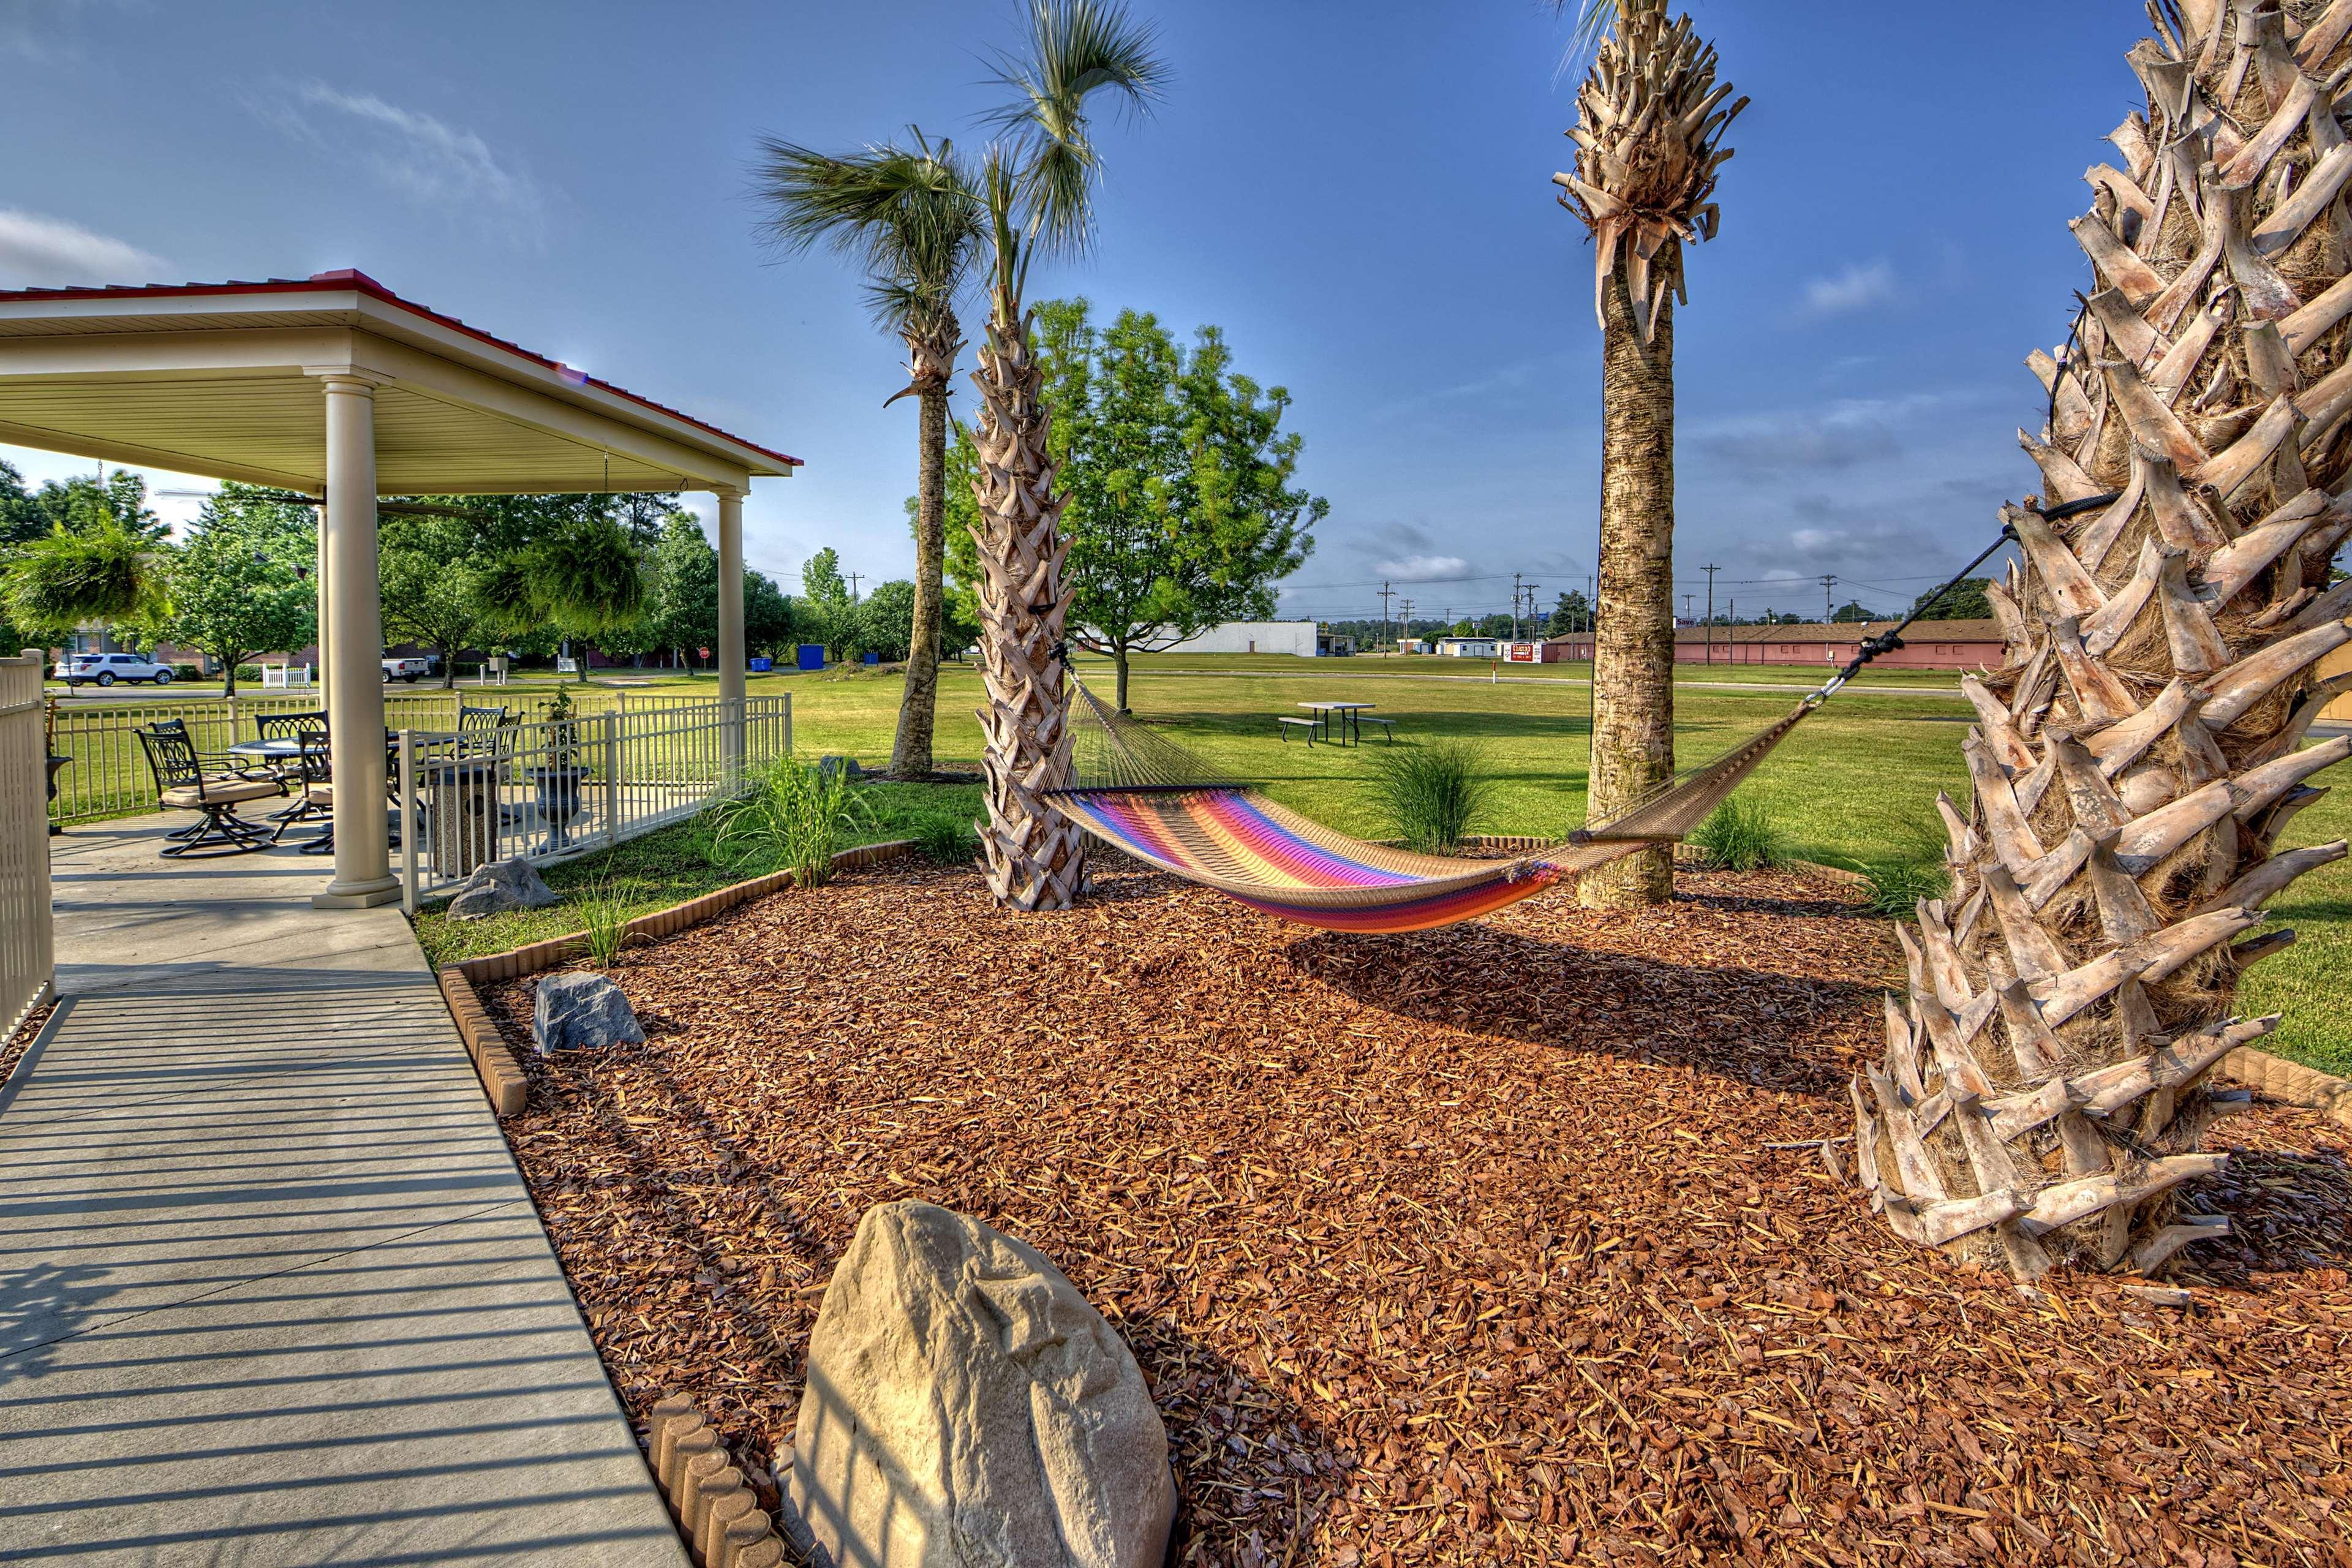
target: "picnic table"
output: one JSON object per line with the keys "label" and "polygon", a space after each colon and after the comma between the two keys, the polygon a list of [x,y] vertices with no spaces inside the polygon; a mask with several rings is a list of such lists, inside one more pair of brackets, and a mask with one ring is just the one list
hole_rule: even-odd
{"label": "picnic table", "polygon": [[1348,739],[1360,743],[1360,712],[1377,705],[1372,703],[1354,701],[1316,700],[1298,702],[1298,706],[1316,714],[1321,720],[1323,737],[1328,744],[1333,738],[1332,721],[1335,715],[1339,718],[1343,744]]}

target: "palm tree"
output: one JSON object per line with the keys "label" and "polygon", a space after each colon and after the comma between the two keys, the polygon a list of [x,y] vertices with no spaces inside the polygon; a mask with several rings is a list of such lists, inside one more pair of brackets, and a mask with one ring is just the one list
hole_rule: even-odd
{"label": "palm tree", "polygon": [[982,715],[988,818],[979,826],[992,889],[999,903],[1024,910],[1067,908],[1084,884],[1083,831],[1045,793],[1068,778],[1072,746],[1063,644],[1069,600],[1060,574],[1066,548],[1056,529],[1064,498],[1055,492],[1041,372],[1031,353],[1024,299],[1029,266],[1035,258],[1081,252],[1089,237],[1091,197],[1101,171],[1087,113],[1087,99],[1106,89],[1133,108],[1145,108],[1165,82],[1151,30],[1101,0],[1031,0],[1025,52],[999,59],[997,76],[1013,98],[993,120],[1000,135],[989,150],[980,177],[989,249],[989,319],[973,380],[982,402],[975,421],[982,670],[988,703]]}
{"label": "palm tree", "polygon": [[906,682],[890,764],[895,774],[919,776],[931,772],[943,595],[945,479],[949,385],[963,341],[955,306],[969,279],[983,228],[983,210],[968,173],[945,138],[936,144],[911,127],[912,147],[882,145],[841,157],[765,138],[754,178],[770,210],[764,232],[790,252],[824,244],[864,267],[867,298],[877,324],[898,333],[907,347],[909,384],[885,403],[913,394],[919,407],[916,592]]}
{"label": "palm tree", "polygon": [[[1724,104],[1732,89],[1716,82],[1715,48],[1696,38],[1687,17],[1668,18],[1664,0],[1593,0],[1579,23],[1589,37],[1605,27],[1579,97],[1575,172],[1555,174],[1562,203],[1590,228],[1595,246],[1595,307],[1603,334],[1604,434],[1589,820],[1604,821],[1664,786],[1673,776],[1674,303],[1685,296],[1681,246],[1714,237],[1718,213],[1712,197],[1719,165],[1732,155],[1719,139],[1748,100]],[[1628,858],[1580,880],[1580,898],[1590,905],[1620,907],[1661,901],[1671,893],[1671,860],[1664,848]]]}
{"label": "palm tree", "polygon": [[1979,717],[1964,745],[1974,800],[1967,814],[1942,799],[1953,886],[1905,929],[1908,1005],[1888,1005],[1886,1051],[1853,1085],[1860,1173],[1873,1206],[1900,1236],[2030,1278],[2059,1260],[2151,1272],[2185,1245],[2228,1233],[2227,1217],[2179,1210],[2179,1185],[2223,1163],[2200,1148],[2208,1124],[2243,1098],[2208,1088],[2216,1063],[2279,1022],[2231,1016],[2239,974],[2293,939],[2287,931],[2248,937],[2265,904],[2307,870],[2346,856],[2345,841],[2283,849],[2292,817],[2324,793],[2306,781],[2352,752],[2352,737],[2303,745],[2318,712],[2352,678],[2318,679],[2317,661],[2352,638],[2352,582],[2334,582],[2333,562],[2352,524],[2342,496],[2352,477],[2352,264],[2339,192],[2348,154],[2329,99],[2348,66],[2347,7],[2158,0],[2155,33],[2127,56],[2148,100],[2111,135],[2121,165],[2092,168],[2093,210],[2071,225],[2096,276],[2068,346],[2028,359],[2049,395],[2042,433],[2020,437],[2041,470],[2043,494],[2002,512],[2024,560],[1987,591],[2008,647],[2002,669],[1963,685]]}

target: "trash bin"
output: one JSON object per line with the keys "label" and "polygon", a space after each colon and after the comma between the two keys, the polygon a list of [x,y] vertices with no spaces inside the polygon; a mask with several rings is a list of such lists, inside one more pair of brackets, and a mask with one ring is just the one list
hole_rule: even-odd
{"label": "trash bin", "polygon": [[797,668],[803,671],[822,670],[825,665],[825,648],[821,645],[803,644],[797,647]]}
{"label": "trash bin", "polygon": [[429,770],[426,780],[431,826],[430,863],[436,877],[463,878],[495,857],[499,764],[494,760],[436,762]]}
{"label": "trash bin", "polygon": [[767,656],[759,656],[751,658],[750,662],[750,669],[755,673],[768,673],[773,668],[772,658]]}
{"label": "trash bin", "polygon": [[877,652],[867,651],[863,657],[863,663],[869,666],[877,666],[882,661]]}

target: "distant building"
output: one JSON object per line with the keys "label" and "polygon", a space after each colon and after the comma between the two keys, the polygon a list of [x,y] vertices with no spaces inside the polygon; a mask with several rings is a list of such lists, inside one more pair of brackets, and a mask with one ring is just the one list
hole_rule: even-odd
{"label": "distant building", "polygon": [[[1897,621],[1882,620],[1864,623],[1795,623],[1764,626],[1702,626],[1677,627],[1675,636],[1675,659],[1678,664],[1742,664],[1838,667],[1853,658],[1863,638],[1893,630]],[[2006,656],[1997,621],[1979,620],[1917,621],[1904,635],[1904,647],[1874,660],[1873,668],[1999,669]]]}
{"label": "distant building", "polygon": [[1275,654],[1307,658],[1349,656],[1354,652],[1353,637],[1322,631],[1313,619],[1273,621],[1241,621],[1222,623],[1170,647],[1168,652],[1204,654]]}
{"label": "distant building", "polygon": [[1440,656],[1477,658],[1499,658],[1503,644],[1499,638],[1477,637],[1444,637],[1436,639],[1435,649]]}

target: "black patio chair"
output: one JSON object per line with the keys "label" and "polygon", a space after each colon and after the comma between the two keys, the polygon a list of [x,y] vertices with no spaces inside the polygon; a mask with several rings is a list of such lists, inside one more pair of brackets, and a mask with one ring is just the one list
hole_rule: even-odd
{"label": "black patio chair", "polygon": [[497,731],[511,726],[520,716],[511,716],[505,706],[467,706],[460,705],[458,730],[463,742],[460,748],[461,754],[471,754],[495,739]]}
{"label": "black patio chair", "polygon": [[[207,755],[194,749],[194,739],[183,719],[156,720],[150,727],[156,734],[178,736],[186,739],[196,758],[197,768],[205,777],[272,778],[273,774],[249,773],[244,760],[232,755],[221,754]],[[191,840],[208,833],[210,826],[208,820],[201,816],[187,826],[171,831],[164,836],[174,841]]]}
{"label": "black patio chair", "polygon": [[194,831],[181,830],[166,837],[179,841],[160,852],[167,858],[208,858],[249,852],[268,847],[276,838],[274,831],[237,816],[237,805],[261,799],[282,798],[288,792],[278,780],[246,778],[234,773],[206,773],[182,721],[168,721],[136,731],[155,781],[160,809],[194,811],[203,814]]}
{"label": "black patio chair", "polygon": [[[308,816],[324,820],[324,826],[299,849],[303,854],[331,854],[334,847],[333,806],[335,787],[331,773],[330,742],[325,731],[302,731],[299,762],[301,796]],[[398,806],[397,732],[385,730],[386,754],[386,796],[389,805]],[[400,841],[399,822],[394,815],[388,827],[389,842],[396,847]]]}

